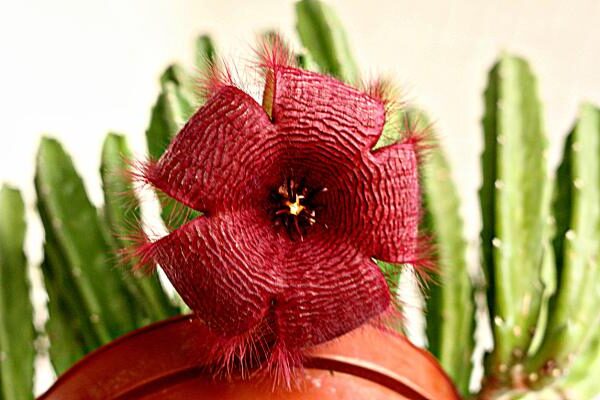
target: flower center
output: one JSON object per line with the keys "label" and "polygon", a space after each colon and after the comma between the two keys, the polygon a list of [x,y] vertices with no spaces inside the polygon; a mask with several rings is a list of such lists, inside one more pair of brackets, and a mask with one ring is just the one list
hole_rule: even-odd
{"label": "flower center", "polygon": [[297,195],[299,196],[296,196],[296,201],[292,203],[288,200],[284,203],[288,208],[289,206],[289,213],[295,216],[301,215],[300,214],[305,208],[305,206],[301,204],[303,199],[305,197],[301,195]]}
{"label": "flower center", "polygon": [[283,225],[292,239],[298,237],[302,240],[306,234],[309,227],[316,223],[316,208],[313,200],[315,195],[327,189],[323,188],[316,190],[312,190],[304,184],[304,180],[298,181],[292,178],[285,179],[283,183],[273,191],[272,196],[275,202],[274,213],[274,220],[276,225]]}

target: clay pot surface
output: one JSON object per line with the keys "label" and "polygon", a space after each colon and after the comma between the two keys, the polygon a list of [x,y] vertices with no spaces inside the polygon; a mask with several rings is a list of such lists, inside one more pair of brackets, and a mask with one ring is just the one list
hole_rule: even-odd
{"label": "clay pot surface", "polygon": [[296,389],[273,388],[273,383],[263,377],[246,380],[235,379],[228,381],[214,379],[207,371],[205,359],[211,346],[210,336],[202,323],[192,315],[176,317],[132,332],[92,352],[60,377],[56,382],[40,399],[46,400],[109,399],[151,399],[296,400],[357,399],[382,400],[406,399],[417,400],[451,400],[460,398],[449,379],[435,360],[429,353],[414,346],[404,336],[367,326],[315,348],[306,360],[303,376],[299,381]]}

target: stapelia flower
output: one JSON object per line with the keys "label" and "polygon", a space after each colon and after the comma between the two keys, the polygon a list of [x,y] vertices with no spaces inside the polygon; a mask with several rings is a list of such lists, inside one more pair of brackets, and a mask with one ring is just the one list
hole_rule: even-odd
{"label": "stapelia flower", "polygon": [[250,96],[225,80],[213,80],[210,99],[190,119],[157,162],[147,164],[142,172],[144,180],[171,197],[203,214],[158,240],[141,245],[137,254],[160,265],[184,300],[216,337],[215,361],[228,368],[240,363],[242,367],[267,365],[288,380],[291,367],[298,365],[305,349],[347,333],[389,310],[393,305],[386,278],[373,259],[401,264],[419,262],[418,229],[420,209],[417,144],[414,138],[372,151],[381,134],[386,116],[385,101],[326,76],[294,67],[287,56],[272,51],[264,60],[266,83],[262,107]]}

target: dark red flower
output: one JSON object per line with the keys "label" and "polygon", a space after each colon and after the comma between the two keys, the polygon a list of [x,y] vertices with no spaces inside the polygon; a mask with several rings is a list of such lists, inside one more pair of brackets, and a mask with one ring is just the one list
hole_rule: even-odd
{"label": "dark red flower", "polygon": [[213,79],[212,94],[205,105],[197,111],[175,138],[161,159],[144,167],[143,178],[161,192],[204,214],[157,241],[143,245],[137,254],[159,264],[185,301],[219,339],[220,347],[215,350],[215,358],[223,367],[269,365],[285,376],[299,361],[304,349],[340,336],[389,310],[393,303],[384,275],[373,259],[400,264],[417,262],[420,203],[417,144],[412,138],[374,151],[386,119],[385,100],[360,91],[330,77],[296,68],[275,52],[275,56],[266,58],[266,87],[262,106],[240,89],[226,82]]}

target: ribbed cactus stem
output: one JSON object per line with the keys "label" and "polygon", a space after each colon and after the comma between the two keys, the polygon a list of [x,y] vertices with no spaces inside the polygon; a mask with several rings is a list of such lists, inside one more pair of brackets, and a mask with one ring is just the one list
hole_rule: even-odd
{"label": "ribbed cactus stem", "polygon": [[547,171],[546,152],[546,139],[542,129],[541,109],[537,95],[535,79],[526,62],[520,58],[504,55],[490,73],[488,87],[485,94],[486,108],[483,124],[485,136],[485,149],[482,157],[483,185],[480,194],[483,221],[482,240],[483,255],[488,281],[488,300],[493,322],[494,349],[487,361],[488,369],[488,381],[516,379],[516,385],[521,378],[522,362],[528,350],[535,332],[543,297],[542,266],[547,253],[550,182]]}
{"label": "ribbed cactus stem", "polygon": [[200,35],[195,42],[195,66],[197,70],[201,73],[207,69],[211,64],[215,62],[216,53],[216,49],[213,41],[211,37],[207,35]]}
{"label": "ribbed cactus stem", "polygon": [[[112,133],[105,138],[102,151],[101,172],[105,200],[104,215],[106,223],[110,231],[110,242],[114,253],[116,254],[132,245],[130,238],[133,233],[132,229],[139,224],[141,218],[140,207],[131,182],[127,175],[128,162],[132,156],[124,136]],[[139,326],[175,315],[177,311],[170,302],[163,290],[156,274],[148,276],[137,276],[124,265],[123,278],[129,293],[135,302],[136,313],[135,317]]]}
{"label": "ribbed cactus stem", "polygon": [[86,193],[82,182],[74,167],[70,157],[56,140],[44,138],[39,147],[35,182],[38,199],[38,206],[46,234],[46,245],[55,255],[53,260],[45,264],[52,267],[54,293],[61,298],[49,300],[70,305],[71,309],[68,318],[77,318],[71,322],[74,327],[82,327],[83,332],[91,331],[86,341],[90,346],[107,342],[118,336],[135,328],[134,318],[135,312],[130,298],[124,288],[122,273],[111,261],[113,257],[102,221],[99,218],[97,209],[92,205]]}
{"label": "ribbed cactus stem", "polygon": [[433,149],[423,164],[423,189],[425,201],[425,225],[433,236],[436,245],[438,274],[434,277],[428,294],[427,309],[427,333],[430,351],[439,358],[442,365],[452,378],[457,387],[464,396],[468,394],[472,366],[471,359],[474,348],[474,314],[475,310],[473,288],[469,273],[466,259],[467,245],[463,235],[463,223],[459,211],[459,197],[451,179],[449,166],[440,149]]}
{"label": "ribbed cactus stem", "polygon": [[302,0],[296,3],[297,29],[302,45],[307,49],[314,60],[320,67],[321,71],[335,76],[347,82],[358,83],[360,77],[357,65],[352,55],[345,31],[336,14],[331,10],[329,6],[318,0]]}
{"label": "ribbed cactus stem", "polygon": [[19,190],[4,185],[0,189],[0,398],[6,400],[32,399],[33,383],[34,342],[35,334],[33,323],[33,311],[29,293],[30,287],[27,269],[27,260],[24,253],[24,243],[26,226],[25,219],[25,206]]}
{"label": "ribbed cactus stem", "polygon": [[73,302],[78,300],[74,294],[65,295],[65,293],[73,293],[73,289],[65,286],[59,274],[66,262],[58,255],[54,245],[45,244],[44,249],[44,259],[41,266],[43,272],[45,287],[48,297],[48,313],[49,317],[46,323],[45,330],[50,343],[49,353],[52,364],[56,373],[61,374],[87,353],[100,346],[101,343],[94,332],[85,310]]}
{"label": "ribbed cactus stem", "polygon": [[163,88],[152,111],[150,124],[146,132],[147,143],[149,152],[152,159],[158,159],[165,150],[173,137],[185,123],[195,110],[196,104],[196,100],[185,90],[172,81],[163,82]]}
{"label": "ribbed cactus stem", "polygon": [[600,335],[598,331],[600,300],[600,218],[600,110],[587,104],[581,108],[579,120],[574,130],[567,139],[563,159],[557,174],[557,188],[554,203],[554,217],[556,221],[556,236],[554,242],[558,272],[558,285],[557,292],[550,304],[550,317],[546,333],[539,350],[529,362],[527,367],[533,372],[537,372],[543,377],[538,384],[554,379],[559,375],[567,373],[572,360],[582,353],[588,344]]}

